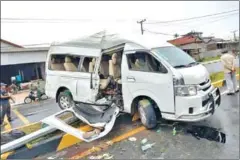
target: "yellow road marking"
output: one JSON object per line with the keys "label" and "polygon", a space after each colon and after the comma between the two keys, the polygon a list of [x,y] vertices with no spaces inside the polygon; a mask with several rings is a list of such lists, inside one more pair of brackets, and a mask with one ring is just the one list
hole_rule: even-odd
{"label": "yellow road marking", "polygon": [[25,124],[29,124],[30,123],[28,119],[26,118],[19,112],[17,111],[19,110],[15,109],[13,111],[21,121]]}
{"label": "yellow road marking", "polygon": [[[62,138],[60,144],[58,146],[57,151],[59,151],[75,144],[78,143],[82,142],[82,140],[77,138],[76,137],[69,134],[65,134]],[[79,130],[87,132],[88,131],[89,131],[93,129],[91,126],[85,125],[87,126],[80,127]]]}
{"label": "yellow road marking", "polygon": [[1,134],[10,132],[10,131],[24,128],[29,126],[34,125],[38,123],[41,123],[39,122],[35,122],[33,123],[32,123],[25,125],[14,128],[6,130],[1,132]]}
{"label": "yellow road marking", "polygon": [[12,151],[8,152],[7,152],[3,154],[1,154],[1,160],[4,160],[8,158],[8,156],[12,154],[14,152]]}
{"label": "yellow road marking", "polygon": [[7,116],[5,114],[4,121],[6,124],[4,127],[5,130],[8,130],[12,128],[10,122],[8,120]]}
{"label": "yellow road marking", "polygon": [[128,132],[116,137],[109,141],[92,148],[78,154],[75,154],[77,155],[71,157],[70,159],[80,159],[89,155],[95,152],[98,152],[104,149],[106,149],[113,144],[128,138],[129,137],[138,133],[144,130],[145,130],[147,129],[143,126],[136,128]]}

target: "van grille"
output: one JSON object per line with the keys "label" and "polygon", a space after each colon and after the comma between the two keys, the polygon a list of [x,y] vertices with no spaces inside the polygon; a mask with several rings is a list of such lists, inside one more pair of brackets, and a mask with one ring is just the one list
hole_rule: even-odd
{"label": "van grille", "polygon": [[208,79],[208,80],[199,84],[200,85],[202,86],[208,83],[209,83],[210,79]]}
{"label": "van grille", "polygon": [[207,91],[211,86],[211,81],[212,80],[208,79],[206,81],[199,84],[199,87],[202,89],[200,90]]}

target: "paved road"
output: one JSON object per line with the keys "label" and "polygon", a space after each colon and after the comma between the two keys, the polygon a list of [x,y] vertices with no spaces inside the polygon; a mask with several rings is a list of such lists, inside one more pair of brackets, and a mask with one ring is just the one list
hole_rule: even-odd
{"label": "paved road", "polygon": [[[105,147],[104,151],[96,152],[90,151],[90,154],[83,158],[89,158],[90,156],[101,155],[105,153],[109,153],[117,159],[145,159],[149,158],[166,159],[188,158],[193,159],[217,159],[221,158],[226,159],[239,159],[239,93],[234,96],[223,95],[222,99],[222,103],[220,107],[213,116],[204,121],[193,124],[210,126],[219,129],[227,135],[227,139],[225,144],[215,142],[204,139],[198,140],[190,135],[185,133],[179,132],[174,137],[172,134],[172,126],[163,126],[159,125],[155,130],[143,130],[133,135],[137,140],[136,142],[132,142],[127,139],[117,142],[111,146]],[[84,153],[93,147],[100,146],[106,141],[120,139],[127,136],[135,131],[141,126],[141,122],[131,122],[131,117],[127,116],[121,116],[118,120],[116,125],[109,135],[100,140],[90,143],[83,142],[56,153],[52,153],[39,157],[40,159],[44,158],[45,159],[49,157],[60,158],[68,158],[73,157],[78,159],[83,156]],[[155,143],[154,147],[144,152],[141,151],[141,146],[140,142],[143,138],[147,138],[149,143]],[[184,123],[184,125],[189,125],[189,123]],[[161,130],[158,134],[157,130]],[[223,92],[224,88],[220,90]]]}
{"label": "paved road", "polygon": [[[102,144],[109,140],[118,141],[111,146],[108,146],[102,151],[95,153],[91,151],[85,158],[96,155],[100,155],[104,153],[110,153],[117,159],[132,159],[163,158],[167,159],[186,158],[202,159],[221,158],[225,159],[230,158],[239,159],[239,93],[234,96],[230,96],[222,95],[222,103],[220,107],[213,116],[204,121],[195,124],[201,124],[221,129],[228,136],[225,144],[209,141],[205,139],[198,140],[190,135],[179,131],[174,137],[172,134],[172,127],[159,125],[155,130],[149,130],[141,129],[142,124],[138,121],[132,123],[130,115],[124,115],[119,117],[114,128],[107,136],[102,139],[89,143],[82,142],[78,144],[61,151],[47,154],[37,158],[44,159],[49,157],[62,158],[68,158],[73,157],[77,158],[81,157],[84,152],[90,149],[94,146],[102,145]],[[26,105],[15,108],[25,119],[20,118],[13,112],[14,121],[11,124],[13,128],[23,125],[27,120],[30,123],[39,121],[45,117],[54,113],[60,110],[54,100],[48,100],[42,104]],[[140,142],[143,138],[147,138],[150,143],[156,143],[152,148],[145,152],[141,152],[141,146]],[[137,138],[137,142],[132,142],[128,140],[129,135]],[[226,89],[221,87],[221,92],[224,93]],[[161,130],[158,134],[157,130]]]}
{"label": "paved road", "polygon": [[30,123],[38,122],[44,118],[57,112],[61,110],[60,109],[53,99],[49,100],[43,101],[39,103],[16,106],[14,106],[13,105],[11,114],[12,116],[12,122],[10,123],[10,127],[12,128],[16,128],[21,126],[26,125]]}

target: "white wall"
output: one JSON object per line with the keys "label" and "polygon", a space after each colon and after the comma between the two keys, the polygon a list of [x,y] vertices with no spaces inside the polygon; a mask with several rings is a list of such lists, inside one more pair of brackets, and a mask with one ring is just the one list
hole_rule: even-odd
{"label": "white wall", "polygon": [[47,50],[45,51],[35,51],[17,52],[1,52],[1,65],[8,65],[19,64],[28,63],[45,62],[46,60],[46,59],[48,51]]}

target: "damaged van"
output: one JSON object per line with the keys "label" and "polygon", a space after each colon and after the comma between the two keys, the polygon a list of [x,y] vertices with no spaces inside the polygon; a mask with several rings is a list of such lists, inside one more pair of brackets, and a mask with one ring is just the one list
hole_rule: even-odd
{"label": "damaged van", "polygon": [[111,131],[117,117],[120,113],[139,114],[141,121],[146,128],[150,129],[155,127],[158,119],[163,119],[180,121],[193,122],[202,120],[212,115],[221,102],[221,95],[219,89],[212,86],[209,74],[205,67],[197,62],[185,52],[178,48],[168,43],[162,45],[157,42],[152,41],[143,37],[132,39],[122,37],[117,34],[109,34],[103,31],[90,36],[75,40],[51,45],[47,58],[46,67],[46,92],[47,96],[54,98],[63,112],[71,112],[78,118],[89,125],[100,130],[89,137],[84,136],[84,132],[78,130],[66,124],[56,117],[58,113],[52,116],[45,118],[44,122],[85,141],[89,142],[104,136]]}

